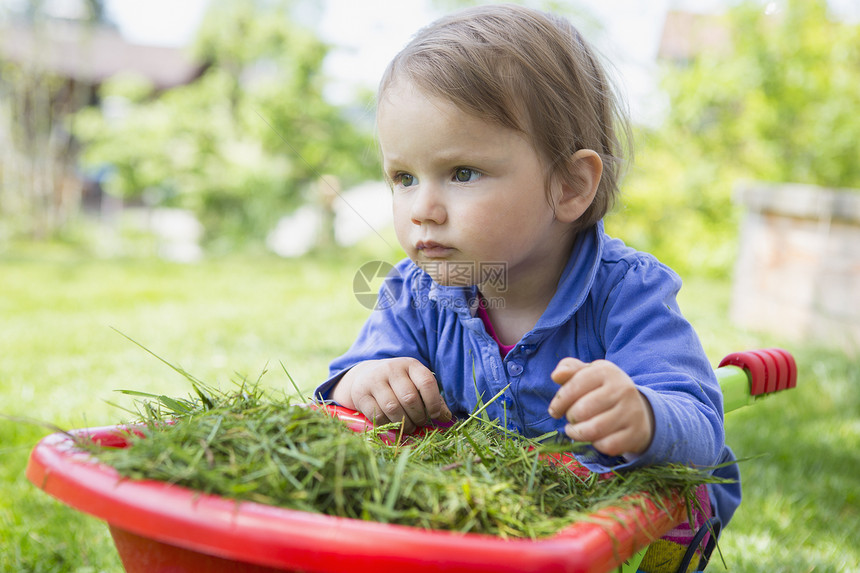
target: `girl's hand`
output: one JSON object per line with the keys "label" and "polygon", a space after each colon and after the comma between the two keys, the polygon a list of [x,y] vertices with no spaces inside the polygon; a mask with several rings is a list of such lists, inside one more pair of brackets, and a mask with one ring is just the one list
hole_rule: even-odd
{"label": "girl's hand", "polygon": [[561,360],[551,375],[552,380],[561,386],[548,407],[551,416],[557,419],[565,417],[569,423],[565,427],[566,435],[576,441],[590,442],[600,452],[612,456],[644,453],[650,444],[654,433],[654,419],[650,403],[639,391],[630,377],[616,365],[604,359],[588,363],[569,357]]}
{"label": "girl's hand", "polygon": [[401,357],[361,362],[349,370],[338,383],[332,393],[332,399],[345,407],[359,411],[376,424],[403,421],[403,431],[407,433],[428,424],[431,420],[450,421],[453,416],[442,398],[434,374],[419,361],[413,358]]}

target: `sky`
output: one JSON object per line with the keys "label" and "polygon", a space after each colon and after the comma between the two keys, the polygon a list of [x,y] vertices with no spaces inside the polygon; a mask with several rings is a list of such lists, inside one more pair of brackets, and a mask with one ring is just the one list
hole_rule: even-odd
{"label": "sky", "polygon": [[[440,15],[439,11],[431,8],[429,0],[319,0],[325,5],[319,23],[319,31],[323,38],[335,47],[326,62],[326,71],[332,80],[329,96],[336,103],[346,103],[357,86],[373,89],[388,62],[416,31]],[[616,68],[620,86],[628,101],[634,121],[649,123],[659,118],[663,101],[656,84],[657,73],[655,60],[665,15],[671,9],[705,12],[719,12],[736,0],[590,0],[575,2],[580,6],[586,6],[601,24],[602,30],[582,30],[586,36]],[[193,36],[208,0],[106,0],[109,13],[129,41],[148,44],[185,45]],[[860,0],[830,0],[832,8],[853,20],[860,21]],[[779,1],[762,0],[762,4],[778,5]],[[58,5],[72,0],[48,0]]]}
{"label": "sky", "polygon": [[[323,38],[335,46],[326,63],[326,71],[332,81],[328,96],[337,103],[346,103],[357,86],[373,89],[388,62],[419,28],[429,23],[441,14],[428,0],[324,0],[325,9],[319,23],[319,31]],[[654,88],[654,61],[664,18],[670,3],[677,4],[678,0],[602,0],[586,3],[604,27],[604,32],[591,31],[586,34],[616,66],[634,117],[646,117],[659,97]],[[109,13],[127,39],[136,43],[182,46],[192,38],[208,0],[106,0]],[[720,4],[712,0],[698,0],[697,5]]]}

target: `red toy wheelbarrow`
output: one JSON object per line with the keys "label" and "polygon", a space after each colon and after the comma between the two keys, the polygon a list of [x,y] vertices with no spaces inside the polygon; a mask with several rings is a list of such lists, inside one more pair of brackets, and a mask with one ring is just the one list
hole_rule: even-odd
{"label": "red toy wheelbarrow", "polygon": [[[634,573],[648,545],[687,519],[686,504],[682,499],[643,499],[643,503],[596,511],[588,520],[572,524],[551,537],[534,540],[504,539],[488,535],[436,531],[323,515],[212,496],[162,482],[123,479],[116,471],[75,446],[74,438],[58,432],[43,438],[31,453],[26,477],[42,490],[74,508],[107,522],[125,570],[130,573],[313,572],[319,573],[407,571],[411,573],[450,572],[537,572],[604,573],[620,567]],[[727,412],[752,403],[766,395],[796,386],[797,373],[794,358],[784,350],[772,349],[728,355],[715,370],[724,394],[724,407]],[[117,426],[73,431],[107,447],[127,447],[127,437]],[[337,407],[333,411],[351,427],[359,428],[368,423],[360,414]]]}

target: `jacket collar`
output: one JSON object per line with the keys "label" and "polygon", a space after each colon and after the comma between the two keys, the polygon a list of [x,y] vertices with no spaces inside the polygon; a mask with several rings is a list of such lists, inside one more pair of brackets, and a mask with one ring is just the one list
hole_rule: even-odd
{"label": "jacket collar", "polygon": [[[569,321],[575,312],[582,306],[594,284],[606,239],[603,228],[603,221],[580,232],[577,237],[568,260],[560,278],[557,289],[546,310],[532,331],[555,328]],[[454,310],[464,319],[475,317],[478,301],[478,290],[477,286],[463,287],[451,287],[441,286],[434,282],[425,274],[430,283],[428,295],[429,299]]]}
{"label": "jacket collar", "polygon": [[606,237],[603,230],[603,222],[599,221],[596,225],[582,231],[578,235],[572,249],[571,254],[559,280],[558,287],[546,310],[538,321],[534,330],[549,328],[556,328],[562,324],[568,322],[584,303],[594,285],[602,256]]}

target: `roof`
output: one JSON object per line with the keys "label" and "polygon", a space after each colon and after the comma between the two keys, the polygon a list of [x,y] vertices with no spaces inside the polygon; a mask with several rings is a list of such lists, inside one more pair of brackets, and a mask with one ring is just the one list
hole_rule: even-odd
{"label": "roof", "polygon": [[720,16],[676,11],[669,11],[666,16],[658,53],[658,59],[677,61],[686,61],[704,52],[724,52],[731,46],[731,31]]}
{"label": "roof", "polygon": [[188,83],[198,77],[204,66],[196,61],[182,48],[143,45],[128,43],[116,30],[100,27],[90,28],[85,26],[61,22],[51,22],[38,29],[21,26],[11,26],[0,29],[0,58],[21,64],[27,63],[38,66],[62,76],[93,84],[97,84],[122,71],[136,72],[149,79],[157,89],[166,89]]}

